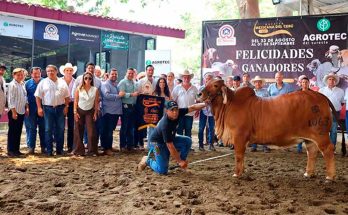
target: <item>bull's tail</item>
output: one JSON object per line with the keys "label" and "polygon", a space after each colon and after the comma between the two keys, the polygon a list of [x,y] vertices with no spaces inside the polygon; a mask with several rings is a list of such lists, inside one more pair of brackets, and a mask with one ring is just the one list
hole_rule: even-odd
{"label": "bull's tail", "polygon": [[335,118],[341,129],[342,138],[342,142],[341,151],[343,156],[345,156],[346,152],[346,146],[345,141],[344,128],[343,124],[340,120],[339,114],[338,113],[335,109],[333,105],[329,99],[325,96],[324,96],[328,102],[331,109],[332,113]]}

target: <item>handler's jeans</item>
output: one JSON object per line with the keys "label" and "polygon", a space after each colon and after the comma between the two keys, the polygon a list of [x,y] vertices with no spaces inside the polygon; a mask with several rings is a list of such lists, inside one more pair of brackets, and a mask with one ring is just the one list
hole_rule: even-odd
{"label": "handler's jeans", "polygon": [[[204,130],[207,125],[208,136],[208,140],[207,141],[209,145],[211,145],[213,144],[214,130],[215,125],[214,118],[213,116],[207,116],[203,113],[202,109],[200,112],[199,119],[199,130],[198,134],[199,142],[199,147],[203,148],[204,136]],[[207,122],[208,120],[208,124]]]}
{"label": "handler's jeans", "polygon": [[29,115],[24,118],[25,125],[27,137],[26,135],[26,141],[28,148],[33,149],[35,149],[36,143],[37,131],[37,127],[39,127],[39,135],[41,150],[46,150],[45,139],[44,140],[45,134],[45,127],[44,118],[38,116],[37,111],[31,111]]}
{"label": "handler's jeans", "polygon": [[[193,120],[193,116],[187,116],[185,115],[184,117],[180,117],[179,120],[179,124],[177,130],[177,134],[182,135],[184,135],[191,138],[192,130]],[[185,135],[184,133],[185,131]]]}
{"label": "handler's jeans", "polygon": [[[333,115],[333,120],[330,132],[330,141],[334,144],[332,145],[336,146],[337,138],[337,131],[338,123],[334,116]],[[339,111],[337,115],[339,116]]]}
{"label": "handler's jeans", "polygon": [[[147,161],[147,165],[157,173],[162,174],[167,174],[168,171],[170,154],[169,150],[167,147],[166,143],[156,143],[150,142],[149,145],[149,157]],[[179,152],[181,160],[186,160],[192,144],[192,142],[191,138],[184,136],[180,135],[176,135],[176,136],[173,143],[175,148]]]}
{"label": "handler's jeans", "polygon": [[52,155],[53,151],[53,133],[56,143],[56,153],[58,154],[62,154],[63,152],[64,138],[64,127],[65,121],[64,110],[65,104],[54,107],[44,105],[43,108],[44,113],[45,129],[45,141],[47,149],[47,153],[48,155]]}

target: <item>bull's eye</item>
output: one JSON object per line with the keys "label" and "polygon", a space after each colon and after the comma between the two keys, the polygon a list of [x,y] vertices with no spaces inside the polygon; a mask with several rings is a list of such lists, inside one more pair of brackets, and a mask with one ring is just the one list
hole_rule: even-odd
{"label": "bull's eye", "polygon": [[219,86],[215,85],[213,86],[216,88]]}

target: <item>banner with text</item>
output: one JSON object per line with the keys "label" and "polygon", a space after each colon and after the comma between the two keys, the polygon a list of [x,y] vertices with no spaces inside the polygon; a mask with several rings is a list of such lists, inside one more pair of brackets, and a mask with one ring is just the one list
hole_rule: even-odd
{"label": "banner with text", "polygon": [[165,99],[162,97],[148,95],[140,94],[137,98],[137,100],[135,108],[137,118],[136,119],[137,130],[141,130],[144,129],[148,127],[155,127],[160,119],[162,118],[164,109],[164,103]]}
{"label": "banner with text", "polygon": [[209,21],[203,22],[203,40],[202,65],[203,71],[209,70],[224,77],[236,75],[240,75],[245,72],[249,73],[252,78],[257,75],[263,77],[269,82],[273,81],[275,73],[278,71],[284,72],[285,82],[295,83],[299,75],[307,75],[311,80],[311,84],[320,87],[324,86],[323,77],[331,71],[336,72],[341,78],[339,85],[343,87],[347,86],[345,78],[348,77],[348,48],[347,44],[348,40],[347,36],[348,30],[348,14],[341,14],[339,15],[311,16],[276,18],[256,19],[221,21]]}
{"label": "banner with text", "polygon": [[155,70],[154,69],[154,74],[155,76],[159,76],[162,74],[166,74],[171,71],[171,51],[169,50],[145,50],[145,67],[150,64],[154,66]]}
{"label": "banner with text", "polygon": [[128,50],[129,46],[129,35],[127,34],[115,32],[107,31],[102,31],[102,48],[106,49],[123,50]]}
{"label": "banner with text", "polygon": [[5,36],[23,38],[28,39],[32,39],[33,35],[33,21],[14,17],[4,16],[0,15],[0,35]]}

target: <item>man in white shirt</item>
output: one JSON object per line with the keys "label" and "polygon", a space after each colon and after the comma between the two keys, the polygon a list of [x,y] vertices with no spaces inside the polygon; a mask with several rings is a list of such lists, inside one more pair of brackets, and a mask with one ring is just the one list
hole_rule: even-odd
{"label": "man in white shirt", "polygon": [[[319,88],[319,92],[323,94],[330,100],[334,107],[336,112],[338,112],[338,116],[342,108],[342,103],[344,103],[344,91],[340,88],[336,87],[339,81],[339,77],[333,73],[329,73],[329,74],[324,76],[323,82],[324,82],[326,86],[320,89]],[[336,146],[337,136],[337,122],[335,118],[334,116],[332,126],[330,132],[330,139],[332,143]]]}
{"label": "man in white shirt", "polygon": [[38,109],[38,115],[41,117],[46,116],[44,117],[45,123],[45,140],[47,151],[48,156],[53,156],[53,134],[56,141],[56,155],[63,155],[64,138],[65,116],[68,112],[70,97],[68,86],[64,80],[57,77],[58,68],[53,65],[49,65],[46,67],[47,77],[39,83],[35,92],[36,101]]}
{"label": "man in white shirt", "polygon": [[[198,90],[195,86],[191,84],[191,79],[193,78],[194,74],[190,73],[188,70],[184,70],[184,72],[180,74],[180,79],[184,80],[183,81],[181,85],[177,85],[173,90],[172,94],[173,100],[177,102],[180,109],[181,108],[187,108],[192,105],[196,103],[196,95],[198,94]],[[195,112],[189,112],[191,113],[187,113],[184,117],[180,118],[179,125],[177,131],[178,134],[187,136],[191,138],[193,121],[194,116]]]}

